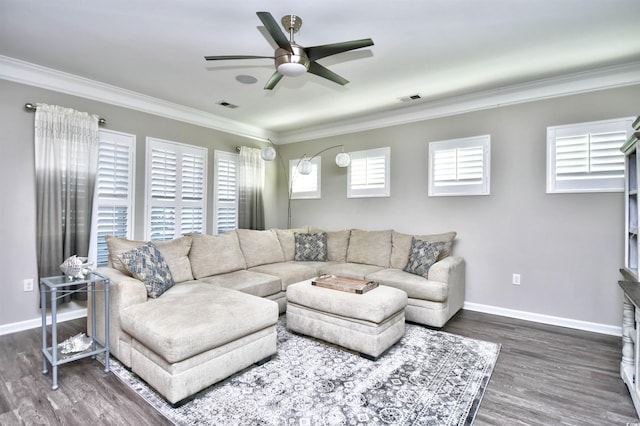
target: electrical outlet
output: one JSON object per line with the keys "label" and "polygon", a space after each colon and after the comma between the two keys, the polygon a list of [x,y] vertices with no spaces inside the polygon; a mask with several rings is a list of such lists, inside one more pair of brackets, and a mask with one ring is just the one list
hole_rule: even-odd
{"label": "electrical outlet", "polygon": [[520,285],[521,283],[521,278],[520,274],[515,274],[515,272],[512,276],[512,284],[515,285]]}
{"label": "electrical outlet", "polygon": [[24,292],[30,292],[34,290],[34,282],[32,278],[28,278],[30,279],[24,279],[23,282],[23,286]]}

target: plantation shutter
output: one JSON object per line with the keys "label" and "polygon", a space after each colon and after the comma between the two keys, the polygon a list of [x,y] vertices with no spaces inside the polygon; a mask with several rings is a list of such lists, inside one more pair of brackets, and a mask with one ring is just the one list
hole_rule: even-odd
{"label": "plantation shutter", "polygon": [[215,227],[218,234],[232,230],[237,228],[237,196],[238,192],[237,185],[237,171],[238,155],[221,151],[215,151],[214,155],[215,159],[215,174],[216,178],[214,186],[215,212]]}
{"label": "plantation shutter", "polygon": [[483,176],[483,150],[481,146],[475,147],[448,149],[436,151],[434,161],[434,182],[435,186],[459,185],[472,184],[481,184]]}
{"label": "plantation shutter", "polygon": [[489,193],[489,173],[490,135],[483,135],[474,137],[434,142],[429,143],[429,196],[450,195],[484,195]]}
{"label": "plantation shutter", "polygon": [[94,229],[95,252],[96,258],[92,259],[98,266],[108,265],[108,251],[105,239],[107,235],[125,238],[130,238],[132,233],[133,189],[133,176],[135,141],[135,136],[103,130],[100,133],[100,141],[96,187],[96,198],[93,223]]}
{"label": "plantation shutter", "polygon": [[348,172],[348,197],[370,197],[389,196],[390,192],[389,187],[389,162],[390,148],[375,149],[350,153],[351,161]]}
{"label": "plantation shutter", "polygon": [[206,148],[203,148],[148,138],[148,167],[149,196],[147,200],[147,235],[149,240],[167,240],[176,238],[187,233],[205,233],[206,173]]}
{"label": "plantation shutter", "polygon": [[624,178],[624,155],[619,149],[626,140],[626,131],[621,131],[596,134],[592,133],[566,137],[560,137],[556,139],[556,180],[573,180],[587,177],[596,178]]}
{"label": "plantation shutter", "polygon": [[547,128],[548,162],[547,192],[587,192],[596,191],[615,192],[624,190],[624,155],[619,148],[625,143],[630,132],[632,119],[610,120],[551,127]]}
{"label": "plantation shutter", "polygon": [[187,233],[204,233],[204,201],[205,195],[204,191],[205,185],[205,158],[202,154],[186,153],[182,153],[182,190],[181,225],[180,234],[183,235]]}

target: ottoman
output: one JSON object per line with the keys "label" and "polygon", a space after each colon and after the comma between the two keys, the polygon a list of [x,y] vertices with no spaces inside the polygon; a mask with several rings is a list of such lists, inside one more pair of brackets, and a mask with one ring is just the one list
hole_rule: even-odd
{"label": "ottoman", "polygon": [[286,294],[287,302],[286,318],[287,328],[293,332],[314,337],[358,352],[366,358],[375,359],[403,337],[405,329],[405,321],[404,310],[407,304],[407,295],[404,291],[390,287],[380,286],[363,294],[357,294],[315,286],[311,284],[311,279],[287,286]]}
{"label": "ottoman", "polygon": [[277,340],[276,325],[279,315],[277,303],[263,298],[207,284],[175,285],[159,298],[125,308],[121,315],[121,327],[132,337],[131,360],[131,369],[173,404],[184,402],[185,398],[253,364],[270,358],[277,350],[276,346]]}

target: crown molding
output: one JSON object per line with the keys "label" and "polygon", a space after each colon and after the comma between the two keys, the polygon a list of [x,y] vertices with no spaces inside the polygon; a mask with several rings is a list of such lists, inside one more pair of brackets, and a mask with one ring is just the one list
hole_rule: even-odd
{"label": "crown molding", "polygon": [[263,141],[269,140],[281,144],[292,143],[359,132],[510,105],[631,85],[640,84],[640,61],[554,77],[511,86],[428,102],[384,112],[369,114],[358,118],[336,121],[326,124],[278,133],[225,118],[209,113],[96,81],[0,55],[0,78],[20,83],[94,100],[237,135]]}
{"label": "crown molding", "polygon": [[371,114],[361,117],[302,129],[278,133],[278,143],[284,144],[340,135],[410,123],[492,108],[595,91],[640,84],[640,61],[620,65],[600,68],[588,71],[564,75],[475,93],[428,102],[384,112]]}
{"label": "crown molding", "polygon": [[0,78],[11,81],[106,103],[192,124],[258,140],[264,141],[275,138],[275,134],[264,129],[221,117],[216,115],[114,86],[5,56],[0,55]]}

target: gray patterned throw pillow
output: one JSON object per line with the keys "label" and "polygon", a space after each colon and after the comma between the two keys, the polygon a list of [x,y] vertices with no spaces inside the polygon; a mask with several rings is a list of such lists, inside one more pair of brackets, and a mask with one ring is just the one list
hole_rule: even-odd
{"label": "gray patterned throw pillow", "polygon": [[444,242],[429,242],[412,237],[412,242],[408,262],[404,269],[404,271],[423,276],[423,277],[427,278],[429,269],[436,261],[440,252],[444,246]]}
{"label": "gray patterned throw pillow", "polygon": [[143,282],[147,289],[148,296],[152,298],[157,298],[174,285],[174,281],[169,268],[163,256],[153,243],[149,242],[144,245],[126,252],[119,255],[123,263],[133,276]]}
{"label": "gray patterned throw pillow", "polygon": [[294,261],[327,261],[327,236],[325,232],[321,232],[317,233],[294,233],[295,241],[295,248]]}

